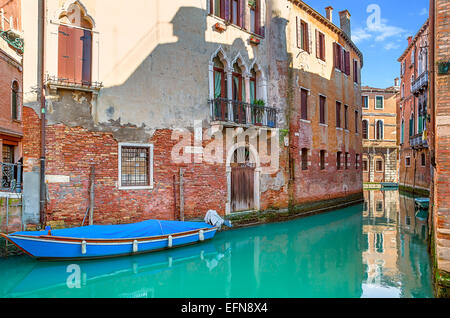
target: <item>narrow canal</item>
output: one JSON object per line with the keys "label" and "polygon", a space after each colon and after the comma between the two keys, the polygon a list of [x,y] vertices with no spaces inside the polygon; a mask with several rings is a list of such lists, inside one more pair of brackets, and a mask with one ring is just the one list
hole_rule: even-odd
{"label": "narrow canal", "polygon": [[0,259],[0,297],[172,297],[208,298],[223,297],[296,297],[343,297],[348,298],[371,297],[433,297],[431,271],[426,242],[427,233],[426,220],[416,217],[413,198],[402,195],[397,191],[367,191],[365,195],[366,203],[328,213],[287,222],[266,225],[218,233],[214,240],[203,244],[145,255],[97,261],[45,263],[37,262],[27,257],[13,257]]}

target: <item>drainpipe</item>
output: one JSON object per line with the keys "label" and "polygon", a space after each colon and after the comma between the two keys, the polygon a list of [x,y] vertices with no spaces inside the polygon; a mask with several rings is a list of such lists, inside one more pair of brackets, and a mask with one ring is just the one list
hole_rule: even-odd
{"label": "drainpipe", "polygon": [[39,76],[39,84],[40,106],[41,111],[40,122],[41,145],[40,154],[40,219],[41,225],[44,225],[46,221],[45,210],[46,198],[45,175],[45,114],[46,110],[45,103],[44,72],[45,70],[44,66],[45,44],[45,0],[39,0],[39,4],[38,39],[38,45],[39,49],[38,56],[38,63],[40,67],[38,68]]}

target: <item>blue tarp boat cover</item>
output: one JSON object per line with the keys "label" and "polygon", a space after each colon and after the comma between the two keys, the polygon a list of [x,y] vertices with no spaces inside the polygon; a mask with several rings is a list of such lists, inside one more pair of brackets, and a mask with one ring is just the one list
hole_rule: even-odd
{"label": "blue tarp boat cover", "polygon": [[[66,229],[51,230],[51,236],[72,238],[95,239],[123,239],[138,238],[179,233],[194,230],[205,228],[211,228],[214,226],[201,222],[190,222],[170,221],[149,220],[138,223],[119,225],[94,225],[82,227]],[[32,232],[17,232],[10,235],[21,235],[36,236],[47,235],[49,231],[36,231]]]}

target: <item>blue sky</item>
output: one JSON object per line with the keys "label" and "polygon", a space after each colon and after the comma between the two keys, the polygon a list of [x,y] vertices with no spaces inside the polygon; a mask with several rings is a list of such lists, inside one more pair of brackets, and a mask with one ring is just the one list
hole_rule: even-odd
{"label": "blue sky", "polygon": [[351,16],[352,39],[364,55],[364,66],[362,72],[362,84],[380,88],[385,88],[393,85],[395,77],[399,77],[400,65],[397,60],[407,47],[407,37],[415,35],[428,17],[429,0],[332,0],[305,0],[305,2],[325,17],[325,6],[333,6],[333,23],[340,27],[339,12],[346,9],[350,12]]}

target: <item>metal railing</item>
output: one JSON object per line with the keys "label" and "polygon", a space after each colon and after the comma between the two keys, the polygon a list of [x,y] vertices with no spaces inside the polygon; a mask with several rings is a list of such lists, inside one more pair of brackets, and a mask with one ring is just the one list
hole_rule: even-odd
{"label": "metal railing", "polygon": [[0,177],[1,175],[0,184],[0,191],[4,192],[8,192],[21,193],[22,191],[22,174],[23,166],[19,163],[15,164],[5,163],[0,162]]}
{"label": "metal railing", "polygon": [[420,91],[422,89],[427,87],[428,85],[428,73],[429,72],[425,71],[413,82],[412,86],[411,91],[413,94]]}
{"label": "metal railing", "polygon": [[245,125],[263,126],[272,128],[276,128],[277,114],[276,108],[251,104],[239,101],[222,98],[217,98],[209,101],[211,110],[212,121],[218,121],[231,123]]}
{"label": "metal railing", "polygon": [[410,138],[410,146],[413,148],[428,148],[428,144],[426,139],[423,139],[423,133],[419,133],[421,134],[417,134],[411,137]]}

